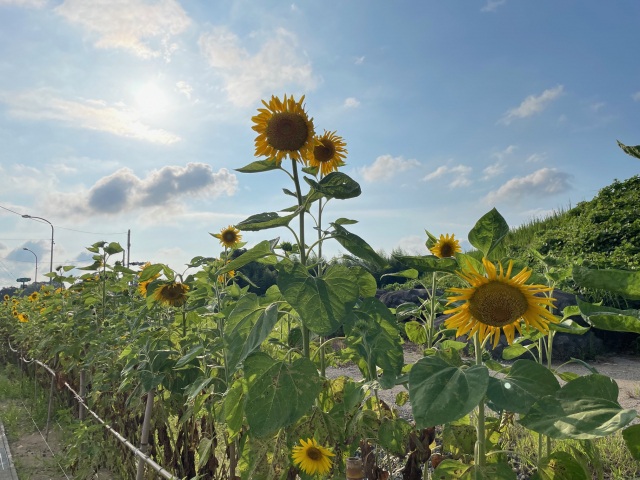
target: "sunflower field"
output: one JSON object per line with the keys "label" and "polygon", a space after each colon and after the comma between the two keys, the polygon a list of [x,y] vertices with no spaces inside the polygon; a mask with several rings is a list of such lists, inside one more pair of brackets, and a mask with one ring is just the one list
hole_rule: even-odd
{"label": "sunflower field", "polygon": [[[519,260],[498,257],[509,226],[495,208],[479,219],[467,237],[482,257],[463,253],[454,235],[425,233],[430,256],[397,256],[404,269],[394,274],[398,278],[421,280],[430,294],[420,306],[406,304],[390,310],[376,297],[377,283],[365,265],[384,267],[387,263],[366,241],[348,230],[354,219],[324,219],[326,204],[360,196],[360,185],[340,170],[347,157],[346,142],[332,130],[318,135],[301,99],[285,98],[272,97],[254,118],[256,160],[236,170],[246,174],[283,174],[292,184],[284,193],[291,205],[281,210],[260,213],[210,234],[223,250],[218,257],[195,256],[183,271],[175,271],[163,263],[147,264],[136,270],[121,263],[123,248],[117,243],[99,242],[89,247],[94,262],[87,266],[63,265],[51,274],[51,283],[29,297],[7,296],[0,302],[0,334],[2,341],[23,356],[41,360],[56,372],[58,386],[69,383],[95,412],[154,461],[179,479],[310,479],[314,478],[423,479],[517,479],[513,454],[501,448],[504,429],[513,422],[536,435],[538,445],[529,462],[535,479],[591,479],[588,463],[555,447],[560,440],[589,441],[621,432],[630,457],[640,461],[640,428],[637,411],[620,407],[616,381],[587,368],[584,376],[555,372],[551,365],[553,338],[557,332],[581,334],[588,329],[569,318],[576,315],[599,329],[640,333],[640,313],[583,302],[565,312],[554,312],[554,276],[547,275],[544,283],[531,283],[533,271]],[[77,478],[89,478],[83,468],[89,455],[120,479],[156,478],[155,474],[99,428],[78,428],[68,440],[74,453]],[[598,270],[576,267],[573,280],[583,286],[610,290],[630,300],[640,300],[640,272],[625,270]],[[251,283],[242,268],[254,263],[270,266],[277,274],[277,283],[259,295],[250,291]],[[529,352],[533,359],[517,359],[506,366],[485,355],[485,348],[503,338],[510,344],[512,359]],[[324,260],[322,249],[326,241],[335,242],[361,263],[350,266]],[[276,234],[247,248],[242,232],[269,231],[284,228],[294,241],[282,243]],[[400,385],[405,387],[395,404],[411,403],[412,417],[404,418],[378,392]],[[327,367],[350,362],[358,366],[363,379],[327,377]],[[408,339],[423,346],[423,358],[406,365],[402,345]],[[456,284],[439,297],[437,286],[445,277]],[[80,408],[81,426],[93,424]],[[101,454],[90,448],[97,443],[105,446]],[[436,316],[449,316],[436,328]],[[361,467],[346,468],[357,458]]]}

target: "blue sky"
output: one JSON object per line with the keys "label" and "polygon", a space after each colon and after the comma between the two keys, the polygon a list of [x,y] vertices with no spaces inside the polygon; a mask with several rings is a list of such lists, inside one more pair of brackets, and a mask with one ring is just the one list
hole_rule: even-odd
{"label": "blue sky", "polygon": [[[390,1],[359,0],[285,3],[281,1],[0,0],[0,285],[13,285],[17,276],[34,276],[34,252],[39,258],[39,275],[48,271],[51,230],[46,223],[20,217],[25,214],[47,218],[55,227],[54,265],[87,265],[86,247],[101,240],[125,243],[131,230],[131,261],[165,262],[180,272],[191,257],[219,255],[217,240],[208,235],[258,212],[278,210],[291,205],[281,188],[292,188],[282,171],[253,175],[233,171],[255,160],[251,117],[270,95],[303,95],[317,132],[334,130],[346,140],[349,152],[344,170],[363,186],[360,198],[329,203],[324,219],[346,217],[360,221],[349,228],[377,249],[425,254],[425,228],[435,234],[454,233],[463,239],[479,217],[495,206],[513,227],[590,198],[615,179],[623,180],[640,172],[640,163],[617,148],[616,140],[633,145],[640,143],[640,27],[640,4],[635,0],[539,0],[532,3],[512,0]],[[245,233],[249,246],[263,239],[288,238],[286,230]],[[339,246],[325,245],[328,255],[341,253]]]}

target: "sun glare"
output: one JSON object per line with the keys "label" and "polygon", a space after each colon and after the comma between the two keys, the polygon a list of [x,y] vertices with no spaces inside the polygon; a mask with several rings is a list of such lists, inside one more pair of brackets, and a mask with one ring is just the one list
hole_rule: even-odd
{"label": "sun glare", "polygon": [[168,109],[170,103],[167,94],[159,87],[154,83],[147,83],[138,87],[134,92],[135,107],[143,114],[157,114],[162,113]]}

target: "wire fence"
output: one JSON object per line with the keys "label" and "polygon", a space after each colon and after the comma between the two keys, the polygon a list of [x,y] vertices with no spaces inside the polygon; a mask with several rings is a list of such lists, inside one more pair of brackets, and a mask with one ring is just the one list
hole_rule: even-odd
{"label": "wire fence", "polygon": [[[88,407],[81,395],[79,394],[65,381],[64,386],[69,390],[76,402],[110,433],[120,442],[126,446],[139,461],[151,468],[159,475],[168,480],[179,480],[179,479],[152,459],[143,451],[135,446],[122,435],[115,430],[104,420]],[[29,360],[23,357],[20,351],[16,349],[8,342],[9,349],[18,355],[19,359],[26,364],[34,363],[44,368],[52,377],[47,416],[47,422],[44,436],[36,424],[36,427],[52,454],[54,454],[47,442],[51,419],[51,414],[54,392],[55,380],[58,376],[54,370],[44,363],[36,359]],[[70,479],[60,466],[66,478]],[[140,447],[146,447],[145,444]]]}

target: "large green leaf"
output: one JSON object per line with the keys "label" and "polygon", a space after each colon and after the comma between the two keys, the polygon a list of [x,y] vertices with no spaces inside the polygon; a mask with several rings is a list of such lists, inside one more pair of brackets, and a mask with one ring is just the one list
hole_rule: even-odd
{"label": "large green leaf", "polygon": [[261,172],[268,171],[280,168],[275,160],[276,159],[269,159],[265,160],[261,160],[255,161],[243,167],[234,170],[243,173],[257,173]]}
{"label": "large green leaf", "polygon": [[345,199],[358,197],[361,193],[361,189],[359,184],[344,173],[336,171],[328,174],[318,182],[305,176],[304,180],[317,191],[321,193],[328,198]]}
{"label": "large green leaf", "polygon": [[536,432],[558,439],[592,439],[609,435],[629,424],[637,415],[636,410],[624,410],[617,401],[618,388],[613,379],[599,374],[592,374],[571,380],[553,395],[544,397],[536,402],[525,416],[521,418],[520,423],[527,428]]}
{"label": "large green leaf", "polygon": [[279,227],[286,226],[290,223],[291,220],[298,216],[298,212],[297,209],[294,213],[287,215],[281,216],[276,212],[266,212],[254,215],[236,224],[235,226],[242,231],[256,231]]}
{"label": "large green leaf", "polygon": [[618,145],[623,151],[629,155],[634,157],[640,159],[640,145],[634,146],[629,146],[625,145],[618,141],[617,140]]}
{"label": "large green leaf", "polygon": [[608,307],[591,304],[583,301],[578,298],[577,302],[581,315],[589,324],[598,329],[612,331],[640,333],[640,310],[620,310],[613,307]]}
{"label": "large green leaf", "polygon": [[475,247],[483,253],[485,257],[488,257],[494,248],[502,241],[509,231],[508,223],[494,207],[492,210],[479,219],[471,230],[468,235],[469,242]]}
{"label": "large green leaf", "polygon": [[623,438],[627,447],[631,454],[634,459],[640,461],[640,424],[630,426],[622,431]]}
{"label": "large green leaf", "polygon": [[508,411],[522,414],[526,413],[535,402],[544,396],[553,394],[560,388],[560,384],[552,372],[545,367],[531,360],[518,360],[513,363],[508,374],[503,378],[490,377],[487,396],[497,407]]}
{"label": "large green leaf", "polygon": [[406,455],[410,433],[413,429],[410,423],[401,418],[391,419],[384,417],[381,423],[378,434],[378,440],[383,448],[388,452],[400,456]]}
{"label": "large green leaf", "polygon": [[417,270],[419,273],[423,273],[439,271],[453,273],[459,268],[458,264],[455,258],[439,258],[433,255],[425,256],[415,256],[393,255],[395,259],[407,267]]}
{"label": "large green leaf", "polygon": [[318,335],[329,335],[335,332],[342,324],[358,298],[360,289],[357,276],[346,267],[341,265],[331,265],[321,277],[312,277],[305,267],[299,263],[293,263],[281,262],[278,266],[278,287],[289,304],[295,309],[305,326]]}
{"label": "large green leaf", "polygon": [[453,367],[440,358],[434,357],[424,357],[414,364],[409,375],[409,391],[413,414],[418,428],[423,428],[450,422],[462,417],[471,411],[483,398],[486,392],[489,381],[488,369],[482,365],[465,368]]}
{"label": "large green leaf", "polygon": [[343,247],[352,254],[367,262],[377,265],[378,267],[383,268],[387,266],[387,262],[381,256],[377,254],[369,244],[360,237],[348,231],[340,225],[336,223],[330,223],[334,230],[333,236],[338,242]]}
{"label": "large green leaf", "polygon": [[640,300],[640,271],[632,271],[612,269],[592,269],[580,266],[574,266],[572,270],[572,275],[575,282],[579,285],[589,288],[606,290],[620,295],[626,298],[634,300]]}
{"label": "large green leaf", "polygon": [[308,358],[300,358],[292,363],[276,361],[264,353],[256,352],[245,359],[244,366],[245,376],[248,380],[248,387],[245,405],[245,413],[253,436],[262,437],[272,434],[281,428],[290,425],[302,417],[313,404],[322,387],[321,380],[313,363]]}
{"label": "large green leaf", "polygon": [[266,257],[275,256],[273,250],[279,239],[275,239],[270,241],[265,240],[259,243],[241,255],[225,265],[225,266],[216,271],[215,275],[218,276],[233,270],[237,270],[246,265],[254,261],[256,261]]}
{"label": "large green leaf", "polygon": [[261,305],[258,298],[255,294],[248,294],[241,297],[235,307],[228,316],[224,328],[227,345],[227,368],[232,373],[242,361],[251,353],[257,349],[270,333],[278,319],[277,304]]}
{"label": "large green leaf", "polygon": [[542,459],[538,464],[538,471],[533,475],[532,480],[590,480],[581,464],[568,452],[560,451],[555,451],[550,456]]}

